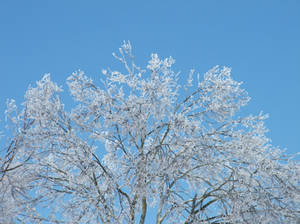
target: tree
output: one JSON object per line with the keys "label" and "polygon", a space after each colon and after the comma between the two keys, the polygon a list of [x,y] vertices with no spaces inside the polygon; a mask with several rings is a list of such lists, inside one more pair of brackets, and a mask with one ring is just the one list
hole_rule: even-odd
{"label": "tree", "polygon": [[265,134],[264,120],[267,116],[261,113],[256,116],[238,117],[238,110],[249,101],[248,93],[241,88],[241,83],[232,80],[229,68],[214,67],[205,74],[203,78],[194,75],[194,70],[190,72],[186,85],[182,87],[178,84],[178,75],[170,69],[174,61],[171,57],[163,60],[153,53],[145,71],[135,64],[130,43],[124,43],[119,50],[120,54],[114,56],[125,66],[125,72],[102,70],[104,80],[98,86],[81,71],[74,73],[66,80],[72,96],[77,104],[71,112],[66,112],[60,97],[61,88],[51,81],[48,73],[36,85],[28,89],[20,113],[13,100],[8,102],[7,116],[12,135],[8,140],[6,155],[1,159],[0,202],[0,223],[145,223],[146,215],[156,216],[154,220],[157,224],[168,223],[298,223],[300,214],[300,167],[298,162],[290,156],[285,155],[283,151],[272,146]]}

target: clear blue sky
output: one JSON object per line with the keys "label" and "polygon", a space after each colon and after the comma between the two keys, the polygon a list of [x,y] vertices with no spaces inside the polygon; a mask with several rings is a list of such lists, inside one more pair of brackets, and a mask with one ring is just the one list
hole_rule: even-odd
{"label": "clear blue sky", "polygon": [[267,124],[273,144],[287,149],[291,153],[299,151],[300,125],[300,0],[265,0],[261,1],[201,0],[178,1],[174,0],[128,1],[110,1],[42,0],[30,1],[0,0],[0,111],[3,115],[6,98],[15,98],[19,104],[29,84],[33,84],[45,73],[50,72],[52,79],[62,85],[67,77],[74,71],[80,68],[96,79],[102,69],[115,63],[110,53],[117,50],[123,40],[130,40],[140,63],[144,65],[153,51],[162,56],[172,56],[177,60],[176,69],[186,76],[189,69],[194,68],[202,74],[216,64],[232,67],[234,79],[242,82],[252,98],[250,105],[243,110],[255,114],[262,110],[270,114]]}

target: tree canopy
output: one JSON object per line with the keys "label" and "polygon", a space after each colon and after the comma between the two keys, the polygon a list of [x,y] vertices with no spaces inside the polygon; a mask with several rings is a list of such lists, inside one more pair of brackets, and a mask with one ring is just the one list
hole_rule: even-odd
{"label": "tree canopy", "polygon": [[282,150],[272,146],[265,134],[267,130],[263,124],[267,116],[261,113],[257,115],[240,116],[238,112],[250,99],[246,91],[241,88],[241,83],[232,79],[230,68],[216,66],[202,76],[191,70],[187,76],[185,85],[181,86],[178,81],[178,74],[172,70],[173,58],[160,59],[157,54],[152,54],[146,68],[141,68],[135,64],[130,43],[125,41],[118,53],[113,56],[124,65],[124,71],[102,70],[101,83],[94,82],[81,71],[74,72],[67,80],[70,93],[76,105],[71,111],[67,112],[60,96],[62,88],[51,81],[49,73],[26,91],[25,100],[19,110],[14,100],[8,101],[6,113],[7,123],[7,144],[0,154],[0,223],[146,223],[150,215],[154,223],[204,223],[299,223],[300,211],[300,167],[298,162]]}

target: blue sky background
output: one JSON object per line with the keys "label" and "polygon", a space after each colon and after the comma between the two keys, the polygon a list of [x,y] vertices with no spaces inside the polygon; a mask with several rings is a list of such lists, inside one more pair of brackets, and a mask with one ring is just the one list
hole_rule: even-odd
{"label": "blue sky background", "polygon": [[[175,69],[180,72],[184,80],[190,68],[194,68],[202,74],[215,65],[225,65],[231,67],[233,79],[244,82],[243,87],[247,90],[252,99],[249,105],[242,110],[247,113],[257,114],[262,110],[271,115],[266,123],[270,131],[268,135],[273,140],[273,144],[287,149],[289,153],[299,152],[300,102],[300,0],[254,0],[248,1],[234,0],[198,0],[180,1],[172,0],[130,1],[112,0],[108,1],[50,0],[23,1],[0,0],[0,113],[4,114],[6,98],[15,98],[20,104],[28,86],[41,78],[44,73],[50,72],[52,79],[61,85],[65,84],[65,79],[74,71],[80,68],[94,79],[98,79],[102,68],[113,67],[115,63],[111,53],[117,50],[123,40],[131,40],[138,64],[145,65],[151,53],[157,53],[164,57],[171,56],[176,59]],[[0,120],[4,120],[3,114]]]}
{"label": "blue sky background", "polygon": [[163,57],[171,56],[176,59],[176,68],[183,76],[187,75],[189,69],[194,68],[202,74],[216,64],[232,67],[233,79],[244,82],[244,86],[252,98],[248,107],[244,111],[255,114],[262,110],[270,114],[267,124],[273,144],[287,149],[290,153],[299,151],[300,125],[300,25],[300,1],[296,0],[232,1],[210,0],[203,1],[199,0],[181,1],[170,0],[158,1],[75,1],[41,0],[31,1],[0,0],[0,113],[4,114],[6,98],[14,98],[20,103],[29,84],[33,84],[45,73],[50,72],[52,79],[62,85],[72,72],[80,68],[97,80],[101,70],[116,63],[110,53],[117,50],[123,40],[131,40],[139,64],[143,65],[148,61],[150,53],[157,53]]}

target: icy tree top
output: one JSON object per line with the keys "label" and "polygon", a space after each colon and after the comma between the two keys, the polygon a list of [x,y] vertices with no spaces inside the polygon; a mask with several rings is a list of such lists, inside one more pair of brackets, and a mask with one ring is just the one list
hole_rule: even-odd
{"label": "icy tree top", "polygon": [[[264,120],[266,115],[239,117],[237,111],[248,103],[249,98],[246,91],[241,88],[241,83],[234,81],[231,77],[229,68],[216,66],[207,72],[203,77],[191,70],[184,87],[179,85],[177,74],[172,69],[174,58],[160,59],[157,54],[152,54],[146,68],[142,69],[135,64],[130,43],[125,41],[115,58],[124,65],[125,71],[103,70],[103,78],[101,86],[96,84],[81,71],[74,72],[67,81],[71,94],[77,105],[70,113],[66,112],[59,96],[62,89],[50,80],[50,75],[46,74],[36,87],[30,87],[26,93],[23,108],[19,113],[14,101],[9,101],[7,115],[13,135],[8,141],[7,154],[0,162],[1,167],[0,196],[0,222],[7,222],[2,217],[9,217],[12,223],[155,223],[297,223],[300,210],[300,170],[299,163],[284,155],[283,151],[272,146],[265,134]],[[42,206],[47,206],[47,212],[43,211]]]}

